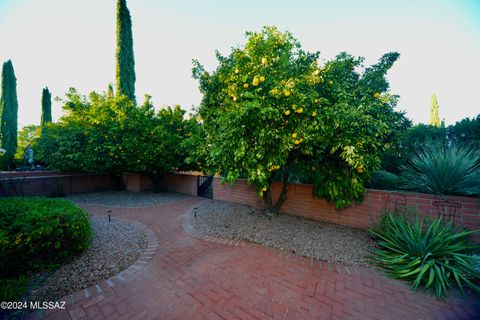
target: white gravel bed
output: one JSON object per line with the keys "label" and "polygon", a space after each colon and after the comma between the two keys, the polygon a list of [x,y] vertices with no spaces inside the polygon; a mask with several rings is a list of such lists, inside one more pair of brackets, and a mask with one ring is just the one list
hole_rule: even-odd
{"label": "white gravel bed", "polygon": [[[40,286],[32,289],[27,296],[27,301],[55,301],[69,294],[88,287],[117,274],[127,268],[136,261],[139,256],[145,251],[147,244],[146,235],[141,229],[126,222],[117,220],[113,218],[110,223],[106,217],[100,216],[92,216],[91,219],[94,232],[94,237],[90,248],[66,264],[61,267],[46,278]],[[43,274],[41,278],[46,277]]]}
{"label": "white gravel bed", "polygon": [[168,204],[173,202],[183,200],[189,197],[189,196],[176,193],[164,192],[159,193],[149,192],[136,193],[125,191],[109,191],[105,192],[87,193],[67,196],[66,198],[78,204],[94,204],[107,206],[127,208],[146,207]]}
{"label": "white gravel bed", "polygon": [[207,235],[235,240],[243,240],[277,248],[284,251],[332,263],[340,263],[346,265],[367,265],[367,257],[370,246],[374,245],[366,231],[339,225],[311,220],[283,214],[276,217],[270,218],[264,215],[260,211],[244,205],[212,200],[196,208],[196,219],[193,212],[189,215],[190,222],[195,229]]}

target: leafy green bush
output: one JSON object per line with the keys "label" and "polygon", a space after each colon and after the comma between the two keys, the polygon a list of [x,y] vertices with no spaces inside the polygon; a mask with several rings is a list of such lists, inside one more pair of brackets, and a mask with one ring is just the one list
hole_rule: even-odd
{"label": "leafy green bush", "polygon": [[480,115],[474,118],[466,118],[447,127],[439,127],[423,124],[418,124],[412,127],[410,123],[406,123],[406,127],[398,128],[401,139],[382,155],[382,169],[397,174],[400,172],[400,168],[405,165],[416,151],[432,144],[446,146],[452,143],[478,149],[480,148]]}
{"label": "leafy green bush", "polygon": [[391,277],[410,281],[413,289],[420,287],[428,288],[432,287],[438,297],[445,297],[447,290],[452,284],[456,284],[463,292],[463,287],[468,287],[480,293],[480,288],[475,284],[476,280],[480,279],[480,275],[474,267],[471,254],[477,247],[469,243],[469,236],[476,231],[458,231],[449,223],[444,222],[440,219],[419,219],[417,215],[413,221],[405,216],[396,214],[386,214],[382,219],[380,225],[370,230],[370,234],[377,240],[379,247],[373,250],[373,261]]}
{"label": "leafy green bush", "polygon": [[478,150],[460,146],[453,145],[449,147],[430,145],[419,151],[416,155],[412,157],[407,165],[402,168],[403,188],[422,192],[440,195],[476,195],[480,193],[480,154]]}
{"label": "leafy green bush", "polygon": [[195,119],[184,120],[185,111],[178,106],[163,108],[156,113],[150,101],[150,96],[146,96],[145,102],[139,106],[125,96],[118,96],[114,97],[103,94],[91,93],[89,97],[79,95],[75,89],[70,89],[63,107],[66,113],[58,122],[46,125],[37,145],[38,157],[51,168],[67,171],[85,171],[95,173],[107,173],[120,174],[126,171],[148,173],[156,172],[160,174],[164,174],[179,169],[184,169],[184,160],[187,156],[188,150],[184,148],[182,142],[195,124]]}
{"label": "leafy green bush", "polygon": [[392,148],[382,155],[382,162],[381,169],[397,174],[400,172],[400,168],[408,162],[412,154],[415,154],[416,151],[428,145],[432,144],[445,146],[447,143],[447,130],[443,127],[439,127],[423,124],[418,124],[414,126],[407,124],[406,125],[401,132],[401,140],[392,146]]}
{"label": "leafy green bush", "polygon": [[368,188],[372,188],[384,190],[398,190],[400,187],[400,177],[395,174],[382,170],[378,170],[374,172],[373,171],[372,177],[370,183],[366,185]]}
{"label": "leafy green bush", "polygon": [[449,139],[455,143],[460,145],[460,144],[478,148],[480,148],[480,114],[475,118],[466,118],[448,127],[447,130]]}
{"label": "leafy green bush", "polygon": [[17,301],[24,293],[27,289],[28,284],[29,280],[27,276],[23,275],[19,275],[21,276],[17,276],[9,278],[3,278],[5,277],[0,278],[0,301]]}
{"label": "leafy green bush", "polygon": [[8,198],[0,199],[0,277],[14,276],[30,271],[40,270],[51,265],[63,262],[71,256],[89,247],[92,236],[91,224],[85,211],[68,201],[59,199],[52,199],[34,197],[30,198]]}

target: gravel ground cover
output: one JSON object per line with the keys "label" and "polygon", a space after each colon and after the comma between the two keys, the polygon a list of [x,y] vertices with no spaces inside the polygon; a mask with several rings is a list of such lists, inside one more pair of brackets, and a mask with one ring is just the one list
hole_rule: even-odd
{"label": "gravel ground cover", "polygon": [[108,191],[106,192],[102,192],[79,194],[69,196],[66,198],[78,204],[94,204],[107,206],[128,208],[147,207],[161,205],[183,200],[190,196],[175,193],[163,192],[159,193],[149,192],[136,193],[124,191]]}
{"label": "gravel ground cover", "polygon": [[94,232],[94,236],[91,247],[80,255],[50,274],[38,276],[42,284],[32,289],[27,297],[26,301],[55,301],[64,296],[95,284],[103,280],[115,275],[128,267],[135,262],[140,255],[145,251],[147,244],[146,235],[141,229],[126,222],[114,219],[110,223],[106,217],[96,216],[92,216],[91,219]]}
{"label": "gravel ground cover", "polygon": [[189,221],[196,230],[208,235],[235,240],[243,240],[277,248],[284,251],[333,263],[340,263],[346,265],[367,265],[367,257],[370,247],[375,244],[369,237],[366,231],[339,225],[316,221],[288,215],[282,215],[272,218],[263,215],[260,211],[244,205],[212,200],[198,207],[196,211],[196,219],[193,212],[190,214]]}

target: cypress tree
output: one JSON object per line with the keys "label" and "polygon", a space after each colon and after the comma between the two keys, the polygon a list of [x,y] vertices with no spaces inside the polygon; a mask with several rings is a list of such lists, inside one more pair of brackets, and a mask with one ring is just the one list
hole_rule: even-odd
{"label": "cypress tree", "polygon": [[42,128],[47,122],[52,122],[51,105],[52,105],[51,98],[51,94],[48,88],[49,87],[47,87],[42,90],[42,98],[41,102],[42,106],[41,124]]}
{"label": "cypress tree", "polygon": [[133,38],[132,29],[131,16],[126,4],[126,0],[118,0],[117,5],[117,22],[116,30],[117,34],[116,53],[116,85],[117,95],[124,94],[132,100],[135,101],[135,79],[136,81],[134,66]]}
{"label": "cypress tree", "polygon": [[18,113],[18,103],[16,85],[16,78],[11,60],[7,60],[2,66],[1,89],[0,105],[1,113],[1,129],[2,139],[1,144],[2,148],[6,150],[6,152],[1,159],[1,165],[2,169],[14,169],[14,157],[17,147],[18,142],[17,139]]}
{"label": "cypress tree", "polygon": [[113,98],[114,96],[114,92],[113,87],[111,83],[109,83],[107,91],[107,95],[109,98]]}
{"label": "cypress tree", "polygon": [[439,117],[439,109],[437,97],[435,93],[434,93],[431,98],[430,115],[430,123],[428,123],[432,126],[439,127],[441,127],[441,123]]}

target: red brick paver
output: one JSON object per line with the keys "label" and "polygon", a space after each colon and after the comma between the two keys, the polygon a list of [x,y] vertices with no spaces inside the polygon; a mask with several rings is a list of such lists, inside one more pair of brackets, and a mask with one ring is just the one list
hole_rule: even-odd
{"label": "red brick paver", "polygon": [[[480,319],[480,304],[477,296],[465,299],[451,298],[446,302],[439,301],[427,294],[412,292],[404,283],[386,278],[368,269],[333,265],[289,254],[273,249],[241,242],[225,241],[202,236],[184,226],[185,215],[203,200],[197,197],[162,206],[133,209],[112,209],[114,217],[121,217],[139,221],[152,229],[158,239],[158,248],[151,249],[152,257],[136,269],[134,275],[104,283],[90,291],[87,299],[83,291],[65,298],[67,310],[45,311],[45,319],[213,319],[426,319]],[[107,208],[83,205],[86,210],[94,214],[106,214]]]}

